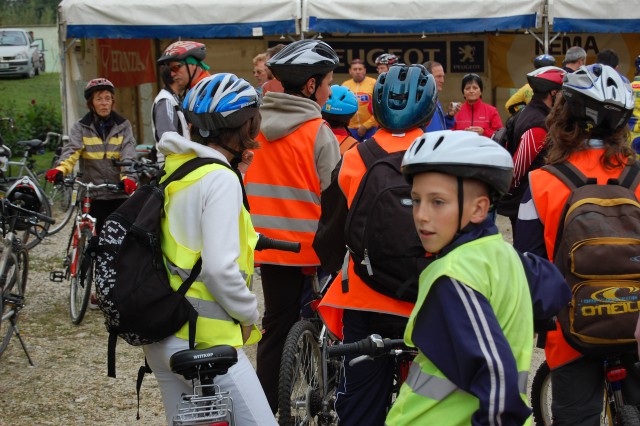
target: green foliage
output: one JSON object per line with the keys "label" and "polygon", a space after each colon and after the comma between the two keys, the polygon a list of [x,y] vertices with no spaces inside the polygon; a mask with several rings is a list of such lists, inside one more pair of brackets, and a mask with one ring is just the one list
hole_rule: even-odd
{"label": "green foliage", "polygon": [[56,13],[59,0],[0,0],[0,27],[6,27],[54,24],[56,23]]}
{"label": "green foliage", "polygon": [[55,73],[46,73],[31,79],[0,79],[0,97],[3,101],[0,105],[0,117],[8,117],[13,119],[16,126],[12,129],[8,122],[0,122],[0,134],[4,140],[4,143],[8,145],[15,151],[15,142],[19,140],[39,139],[44,140],[47,132],[62,133],[62,122],[59,79],[59,75]]}

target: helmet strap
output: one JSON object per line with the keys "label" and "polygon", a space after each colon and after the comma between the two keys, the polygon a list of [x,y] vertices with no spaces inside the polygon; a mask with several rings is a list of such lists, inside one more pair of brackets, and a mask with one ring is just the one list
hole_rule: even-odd
{"label": "helmet strap", "polygon": [[457,176],[458,192],[458,204],[459,208],[458,217],[458,225],[456,234],[456,238],[461,232],[461,225],[463,213],[464,195],[463,182],[463,178],[459,176]]}

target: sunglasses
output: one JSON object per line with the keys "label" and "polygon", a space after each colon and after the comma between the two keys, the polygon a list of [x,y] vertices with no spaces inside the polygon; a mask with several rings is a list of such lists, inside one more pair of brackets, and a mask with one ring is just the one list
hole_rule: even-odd
{"label": "sunglasses", "polygon": [[177,63],[179,64],[175,64],[169,67],[170,71],[176,73],[180,70],[181,67],[185,66],[185,63]]}

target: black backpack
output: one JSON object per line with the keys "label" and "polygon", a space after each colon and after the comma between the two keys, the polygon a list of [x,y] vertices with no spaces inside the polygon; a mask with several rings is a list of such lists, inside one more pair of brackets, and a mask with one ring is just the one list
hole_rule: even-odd
{"label": "black backpack", "polygon": [[505,124],[505,126],[497,130],[492,137],[493,140],[503,147],[508,150],[512,157],[514,156],[519,144],[519,140],[515,140],[515,127],[517,118],[526,107],[521,108],[508,118]]}
{"label": "black backpack", "polygon": [[197,312],[184,295],[201,271],[201,258],[196,262],[190,274],[178,291],[174,291],[170,285],[160,244],[160,220],[163,213],[164,191],[168,184],[184,177],[201,166],[214,163],[229,167],[225,162],[211,158],[195,158],[182,165],[161,184],[155,181],[142,186],[107,218],[98,239],[98,243],[88,250],[95,259],[95,274],[96,290],[99,306],[104,315],[106,328],[109,333],[108,350],[108,376],[115,377],[115,348],[118,336],[128,343],[137,346],[157,342],[177,332],[185,323],[189,322],[189,344],[192,349],[195,345]]}
{"label": "black backpack", "polygon": [[[415,227],[412,214],[411,187],[401,174],[400,167],[405,151],[388,153],[372,138],[356,146],[367,170],[360,184],[347,215],[345,230],[345,241],[350,254],[353,259],[355,272],[364,282],[379,293],[404,301],[415,302],[417,297],[419,275],[429,262]],[[343,289],[348,291],[347,284],[343,283]]]}
{"label": "black backpack", "polygon": [[629,163],[617,179],[610,179],[606,185],[597,184],[596,178],[587,178],[576,167],[569,163],[543,166],[572,190],[562,212],[554,250],[554,263],[563,274],[571,290],[572,296],[570,304],[558,314],[558,321],[564,336],[570,345],[583,354],[600,356],[625,352],[637,352],[637,344],[634,334],[638,318],[638,305],[640,301],[640,205],[635,194],[640,178],[640,168],[638,163]]}

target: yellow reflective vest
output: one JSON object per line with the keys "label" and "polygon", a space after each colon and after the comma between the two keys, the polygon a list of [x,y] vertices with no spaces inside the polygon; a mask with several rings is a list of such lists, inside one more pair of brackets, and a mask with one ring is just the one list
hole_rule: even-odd
{"label": "yellow reflective vest", "polygon": [[[489,302],[512,350],[518,371],[520,396],[527,403],[526,388],[533,347],[533,317],[531,297],[524,269],[518,255],[512,247],[502,239],[500,233],[465,243],[431,264],[421,274],[418,298],[405,331],[404,340],[410,346],[415,346],[412,340],[413,329],[417,316],[425,301],[431,287],[440,276],[448,276],[468,286],[483,295]],[[433,424],[470,425],[473,413],[479,409],[479,399],[460,389],[452,382],[420,351],[412,364],[407,378],[386,420],[387,425],[429,425]],[[525,424],[531,424],[531,417]]]}
{"label": "yellow reflective vest", "polygon": [[[198,347],[206,347],[218,345],[230,345],[236,347],[243,346],[241,326],[217,303],[204,284],[198,276],[185,295],[198,311],[195,340]],[[177,291],[185,279],[189,276],[191,269],[200,257],[200,253],[177,243],[171,234],[168,217],[165,213],[161,220],[162,239],[161,245],[165,260],[165,266],[168,272],[170,283],[173,289]],[[242,274],[246,279],[246,283],[250,288],[254,267],[254,248],[257,241],[257,235],[253,227],[248,211],[242,206],[239,221],[240,256],[236,261]],[[165,201],[164,208],[166,212],[172,194],[191,185],[207,174],[215,171],[233,173],[230,169],[218,164],[210,164],[198,168],[179,180],[170,183],[165,190]],[[168,176],[184,163],[196,155],[175,154],[166,157],[165,168]],[[250,345],[258,342],[262,336],[260,332],[255,325],[249,339],[245,344]],[[174,336],[185,340],[189,339],[187,323]]]}

